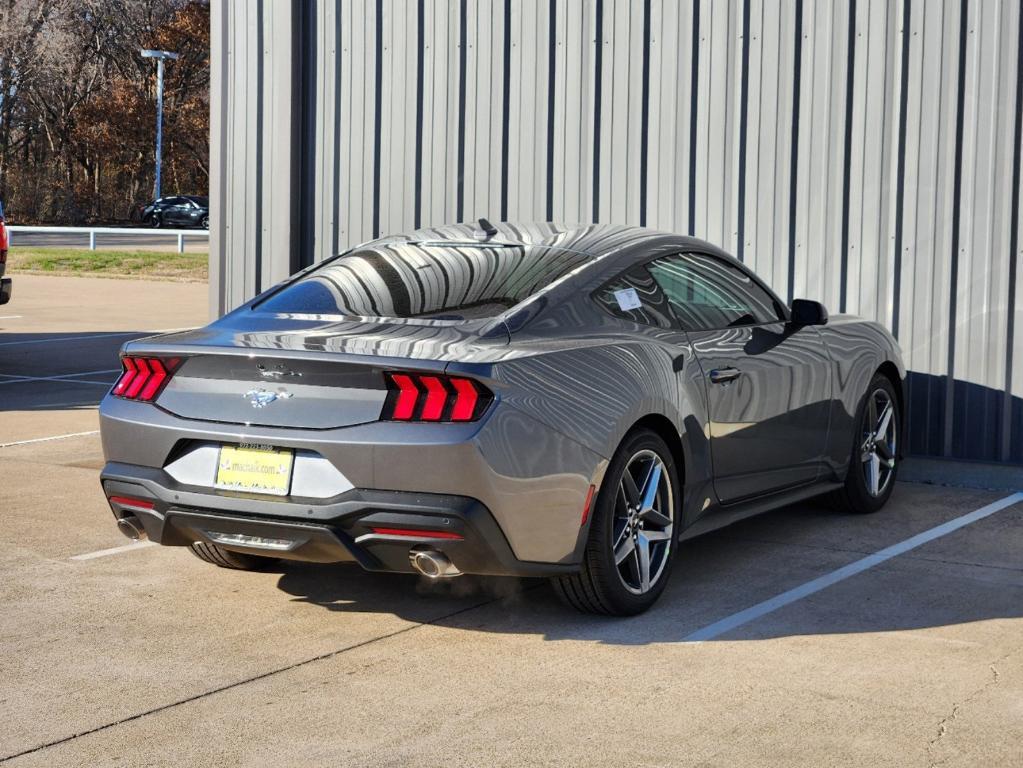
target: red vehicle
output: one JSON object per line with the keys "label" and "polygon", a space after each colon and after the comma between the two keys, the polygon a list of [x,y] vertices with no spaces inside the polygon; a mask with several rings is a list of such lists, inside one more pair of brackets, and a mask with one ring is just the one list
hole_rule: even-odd
{"label": "red vehicle", "polygon": [[3,210],[2,202],[0,202],[0,306],[10,301],[12,293],[12,279],[4,277],[6,266],[8,247],[8,236],[5,224]]}

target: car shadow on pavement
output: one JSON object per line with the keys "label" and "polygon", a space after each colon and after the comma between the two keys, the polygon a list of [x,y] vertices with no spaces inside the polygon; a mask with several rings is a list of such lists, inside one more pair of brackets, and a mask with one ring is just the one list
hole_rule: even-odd
{"label": "car shadow on pavement", "polygon": [[[466,577],[440,583],[413,576],[370,574],[355,566],[283,565],[278,588],[297,599],[340,613],[390,612],[404,619],[467,631],[539,635],[548,640],[576,639],[609,644],[633,645],[682,642],[695,631],[844,566],[985,503],[983,495],[932,487],[900,485],[898,504],[874,517],[842,515],[818,504],[801,504],[764,515],[683,543],[671,579],[659,602],[647,614],[624,619],[582,615],[561,604],[545,580]],[[719,639],[739,639],[912,630],[1023,616],[1023,570],[1016,555],[1023,543],[1023,504],[1011,510],[887,562],[765,616]],[[966,494],[960,501],[969,509],[940,507],[939,501],[947,494]]]}

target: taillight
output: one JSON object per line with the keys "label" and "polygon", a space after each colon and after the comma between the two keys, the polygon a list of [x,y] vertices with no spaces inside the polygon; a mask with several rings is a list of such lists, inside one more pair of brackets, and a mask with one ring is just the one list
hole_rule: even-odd
{"label": "taillight", "polygon": [[121,398],[150,402],[157,397],[167,384],[180,363],[179,358],[167,359],[148,357],[125,356],[122,360],[123,372],[113,387],[112,394]]}
{"label": "taillight", "polygon": [[440,422],[465,422],[479,419],[493,400],[493,394],[482,384],[472,379],[434,374],[385,372],[388,392],[381,418],[385,420]]}

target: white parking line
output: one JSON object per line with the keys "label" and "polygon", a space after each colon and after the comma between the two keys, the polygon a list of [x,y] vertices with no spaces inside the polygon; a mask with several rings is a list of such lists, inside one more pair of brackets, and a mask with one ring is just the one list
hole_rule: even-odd
{"label": "white parking line", "polygon": [[112,338],[124,336],[143,336],[150,332],[135,332],[112,332],[102,333],[80,336],[72,336],[48,338],[23,340],[0,343],[0,347],[46,343],[53,342],[76,341],[103,338]]}
{"label": "white parking line", "polygon": [[72,433],[25,440],[5,443],[0,443],[0,448],[10,447],[36,443],[52,441],[76,437],[96,435],[99,434],[99,430],[88,431],[76,433]]}
{"label": "white parking line", "polygon": [[16,315],[14,316],[0,316],[0,320],[19,319],[23,317],[24,316],[20,316]]}
{"label": "white parking line", "polygon": [[925,531],[804,584],[723,619],[696,631],[686,637],[686,641],[694,642],[711,640],[779,609],[869,569],[879,564],[987,517],[999,511],[1023,501],[1023,492],[1018,492],[972,512]]}
{"label": "white parking line", "polygon": [[101,384],[105,386],[109,386],[109,382],[80,381],[76,377],[115,373],[119,373],[121,369],[117,369],[112,369],[78,372],[49,376],[28,376],[9,374],[4,374],[0,375],[6,380],[0,382],[0,386],[7,384],[15,384],[36,381],[49,381],[54,382],[67,381],[78,383]]}
{"label": "white parking line", "polygon": [[74,561],[84,561],[132,551],[156,545],[156,543],[151,541],[140,541],[121,546],[97,551],[73,556],[70,559]]}
{"label": "white parking line", "polygon": [[5,342],[0,342],[0,347],[70,341],[79,341],[92,339],[113,338],[127,336],[137,336],[141,338],[152,335],[179,332],[193,329],[191,328],[175,328],[173,329],[164,329],[124,332],[105,332],[81,336],[71,336],[33,339]]}

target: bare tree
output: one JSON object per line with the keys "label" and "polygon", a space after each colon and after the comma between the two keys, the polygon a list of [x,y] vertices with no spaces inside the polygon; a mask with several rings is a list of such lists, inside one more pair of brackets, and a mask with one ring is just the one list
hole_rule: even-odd
{"label": "bare tree", "polygon": [[78,222],[84,219],[125,218],[140,202],[151,180],[155,84],[153,65],[139,56],[140,48],[169,47],[183,55],[169,70],[167,80],[166,151],[171,183],[182,191],[204,193],[208,183],[209,10],[207,3],[184,0],[0,0],[0,192],[10,215],[23,220]]}

